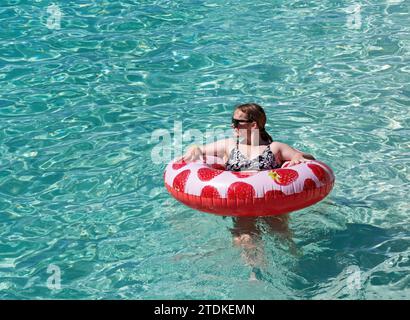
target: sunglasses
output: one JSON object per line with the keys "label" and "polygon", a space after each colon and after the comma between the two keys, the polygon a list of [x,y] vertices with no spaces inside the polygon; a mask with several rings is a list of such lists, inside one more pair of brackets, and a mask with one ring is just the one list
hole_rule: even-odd
{"label": "sunglasses", "polygon": [[252,120],[248,120],[238,119],[234,119],[232,116],[232,124],[234,128],[237,128],[241,122],[250,123],[254,121]]}

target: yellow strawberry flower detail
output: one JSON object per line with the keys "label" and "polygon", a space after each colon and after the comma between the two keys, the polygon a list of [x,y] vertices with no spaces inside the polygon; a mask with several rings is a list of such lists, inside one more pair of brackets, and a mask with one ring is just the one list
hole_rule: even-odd
{"label": "yellow strawberry flower detail", "polygon": [[275,171],[271,171],[268,173],[269,177],[270,177],[275,181],[279,183],[280,181],[281,176]]}

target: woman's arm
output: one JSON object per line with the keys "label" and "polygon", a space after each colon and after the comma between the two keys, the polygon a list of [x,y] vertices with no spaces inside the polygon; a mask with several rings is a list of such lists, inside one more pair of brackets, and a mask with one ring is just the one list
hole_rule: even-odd
{"label": "woman's arm", "polygon": [[215,142],[204,145],[192,145],[188,147],[186,153],[180,158],[178,160],[188,161],[192,161],[196,160],[205,155],[213,156],[223,158],[227,152],[229,146],[232,142],[231,138],[220,140]]}
{"label": "woman's arm", "polygon": [[227,138],[229,139],[225,139],[219,140],[215,142],[201,146],[200,147],[202,151],[203,155],[208,155],[222,158],[226,153],[229,147],[232,143],[232,138]]}
{"label": "woman's arm", "polygon": [[278,142],[273,142],[274,146],[273,147],[280,152],[281,159],[284,161],[290,161],[290,165],[293,165],[301,162],[305,162],[307,160],[315,160],[315,158],[310,154],[305,153],[293,148],[286,144]]}

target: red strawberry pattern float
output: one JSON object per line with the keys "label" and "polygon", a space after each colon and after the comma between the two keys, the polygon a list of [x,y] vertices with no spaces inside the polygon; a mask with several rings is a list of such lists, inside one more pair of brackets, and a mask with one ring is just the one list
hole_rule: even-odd
{"label": "red strawberry pattern float", "polygon": [[167,166],[164,173],[164,182],[167,189],[172,196],[184,204],[199,211],[227,216],[263,216],[284,214],[305,208],[319,202],[330,193],[334,185],[335,177],[331,168],[323,162],[312,160],[289,167],[288,163],[284,163],[281,168],[263,171],[242,171],[238,172],[226,171],[220,160],[213,157],[207,156],[205,161],[197,161],[188,163],[171,161]]}

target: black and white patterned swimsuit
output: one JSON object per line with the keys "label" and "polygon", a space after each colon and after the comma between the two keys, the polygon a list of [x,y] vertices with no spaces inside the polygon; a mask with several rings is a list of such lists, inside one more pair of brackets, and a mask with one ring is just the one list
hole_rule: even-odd
{"label": "black and white patterned swimsuit", "polygon": [[238,142],[236,147],[231,150],[230,154],[226,163],[226,170],[234,171],[249,170],[269,170],[281,167],[280,159],[274,155],[270,148],[270,145],[267,145],[262,154],[253,159],[249,159],[240,152]]}

